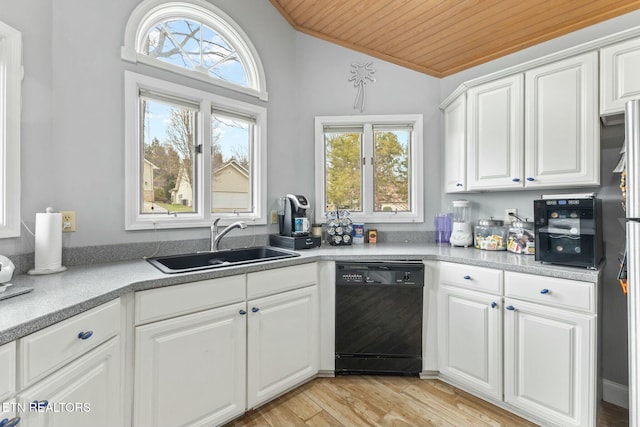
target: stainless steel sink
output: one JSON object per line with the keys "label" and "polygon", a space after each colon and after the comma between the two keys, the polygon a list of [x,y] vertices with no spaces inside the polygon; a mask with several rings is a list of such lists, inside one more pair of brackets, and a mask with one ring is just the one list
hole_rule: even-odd
{"label": "stainless steel sink", "polygon": [[246,248],[186,254],[180,255],[149,258],[148,261],[162,272],[170,274],[212,269],[253,263],[295,257],[301,254],[270,247],[251,247]]}

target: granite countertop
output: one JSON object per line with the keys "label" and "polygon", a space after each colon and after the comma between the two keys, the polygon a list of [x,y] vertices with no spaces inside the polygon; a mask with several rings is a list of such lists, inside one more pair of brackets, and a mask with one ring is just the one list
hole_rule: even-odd
{"label": "granite countertop", "polygon": [[11,281],[15,287],[34,287],[32,292],[0,301],[0,345],[29,334],[130,292],[226,276],[266,270],[322,260],[332,261],[337,260],[353,261],[372,260],[414,260],[418,259],[446,261],[526,273],[597,283],[599,271],[578,268],[544,265],[535,261],[533,256],[503,252],[482,251],[472,248],[453,248],[447,245],[427,244],[380,244],[374,245],[358,245],[338,247],[325,246],[301,251],[298,257],[233,267],[226,267],[192,273],[164,274],[143,259],[139,260],[70,267],[66,272],[41,276],[17,275]]}

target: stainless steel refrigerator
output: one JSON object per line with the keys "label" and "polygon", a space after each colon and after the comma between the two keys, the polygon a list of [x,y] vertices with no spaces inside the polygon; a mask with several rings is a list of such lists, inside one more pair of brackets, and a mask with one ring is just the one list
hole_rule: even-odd
{"label": "stainless steel refrigerator", "polygon": [[627,101],[625,115],[625,123],[626,179],[626,215],[627,219],[626,228],[627,248],[626,252],[628,293],[628,335],[629,357],[629,410],[630,426],[640,426],[640,287],[640,100]]}

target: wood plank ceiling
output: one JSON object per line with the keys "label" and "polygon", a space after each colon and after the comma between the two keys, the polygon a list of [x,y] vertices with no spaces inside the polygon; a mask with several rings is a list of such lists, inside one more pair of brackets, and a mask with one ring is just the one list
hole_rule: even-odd
{"label": "wood plank ceiling", "polygon": [[497,58],[640,8],[640,0],[269,0],[296,30],[435,77],[444,77]]}

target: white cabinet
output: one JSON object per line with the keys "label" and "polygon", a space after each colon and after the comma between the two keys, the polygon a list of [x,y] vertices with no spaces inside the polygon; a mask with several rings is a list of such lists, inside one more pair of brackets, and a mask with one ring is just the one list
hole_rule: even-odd
{"label": "white cabinet", "polygon": [[123,400],[121,378],[121,364],[120,337],[115,337],[31,387],[18,394],[18,402],[28,407],[33,401],[38,401],[40,410],[27,410],[19,413],[25,426],[36,427],[42,426],[53,427],[84,427],[88,426],[107,427],[122,425],[122,404]]}
{"label": "white cabinet", "polygon": [[505,381],[505,402],[513,406],[554,424],[578,426],[595,426],[596,397],[595,392],[596,365],[595,316],[572,312],[507,298],[505,304],[504,346]]}
{"label": "white cabinet", "polygon": [[156,426],[217,425],[243,413],[245,408],[246,317],[245,303],[241,302],[218,308],[147,324],[136,328],[134,407],[134,426]]}
{"label": "white cabinet", "polygon": [[10,399],[14,394],[16,390],[16,348],[15,341],[0,346],[0,365],[3,369],[0,369],[0,402]]}
{"label": "white cabinet", "polygon": [[557,186],[594,186],[600,183],[600,160],[598,106],[598,52],[591,52],[533,69],[525,73],[525,186],[529,188],[545,188]]}
{"label": "white cabinet", "polygon": [[640,98],[640,56],[640,39],[635,38],[600,49],[600,116],[606,116],[624,113],[625,102],[632,99]]}
{"label": "white cabinet", "polygon": [[444,189],[446,193],[454,193],[466,190],[466,98],[466,94],[463,93],[447,106],[443,110],[444,144]]}
{"label": "white cabinet", "polygon": [[487,398],[503,402],[515,412],[544,424],[582,426],[596,426],[597,392],[597,296],[595,283],[563,279],[441,262],[438,295],[438,364],[442,378]]}
{"label": "white cabinet", "polygon": [[594,283],[575,281],[505,271],[504,357],[505,370],[504,379],[504,401],[510,405],[554,424],[580,426],[595,426],[597,405],[597,296]]}
{"label": "white cabinet", "polygon": [[319,343],[319,318],[317,284],[303,288],[249,301],[247,305],[248,311],[248,380],[247,407],[252,408],[276,396],[309,378],[313,377],[318,371]]}
{"label": "white cabinet", "polygon": [[468,190],[522,188],[522,163],[524,135],[523,112],[523,74],[518,74],[470,88],[467,94],[467,136]]}
{"label": "white cabinet", "polygon": [[317,285],[317,264],[312,263],[137,292],[135,298],[134,415],[134,425],[140,427],[165,426],[199,426],[220,425],[312,377],[318,372],[319,320]]}
{"label": "white cabinet", "polygon": [[499,400],[502,398],[502,322],[501,297],[447,286],[441,286],[438,293],[438,362],[441,375],[455,380],[483,394]]}

